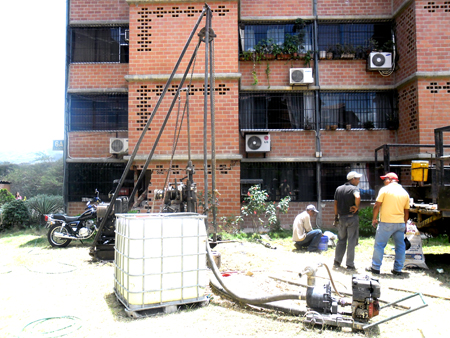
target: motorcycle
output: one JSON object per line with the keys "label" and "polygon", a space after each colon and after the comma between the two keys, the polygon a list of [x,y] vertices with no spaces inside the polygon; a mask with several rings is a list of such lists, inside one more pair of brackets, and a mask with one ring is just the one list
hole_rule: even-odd
{"label": "motorcycle", "polygon": [[55,214],[45,215],[46,228],[49,228],[47,235],[48,240],[51,246],[63,248],[68,246],[72,240],[84,240],[93,236],[97,229],[97,205],[101,202],[97,188],[96,191],[96,196],[93,201],[88,201],[84,212],[78,216],[69,216],[61,214]]}

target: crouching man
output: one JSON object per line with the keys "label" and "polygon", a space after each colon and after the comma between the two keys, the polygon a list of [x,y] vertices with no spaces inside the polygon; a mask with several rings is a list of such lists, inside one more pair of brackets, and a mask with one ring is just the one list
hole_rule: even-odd
{"label": "crouching man", "polygon": [[322,231],[318,229],[313,230],[311,224],[310,217],[319,212],[314,205],[308,205],[305,211],[297,215],[294,221],[293,228],[293,239],[295,247],[299,249],[307,247],[309,252],[319,252],[319,245],[322,235]]}

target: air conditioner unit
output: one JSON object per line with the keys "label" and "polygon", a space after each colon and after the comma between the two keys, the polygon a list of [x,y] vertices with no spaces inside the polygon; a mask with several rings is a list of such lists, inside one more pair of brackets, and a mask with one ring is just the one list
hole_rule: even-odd
{"label": "air conditioner unit", "polygon": [[368,61],[367,62],[367,66],[368,70],[390,70],[392,67],[392,53],[380,52],[371,52],[369,55]]}
{"label": "air conditioner unit", "polygon": [[302,85],[312,83],[314,82],[312,74],[312,68],[291,68],[290,71],[290,84],[293,85]]}
{"label": "air conditioner unit", "polygon": [[269,152],[271,148],[270,139],[270,134],[246,134],[245,138],[246,148],[246,152]]}
{"label": "air conditioner unit", "polygon": [[127,153],[128,151],[128,139],[126,138],[110,138],[110,153],[113,154],[120,154]]}

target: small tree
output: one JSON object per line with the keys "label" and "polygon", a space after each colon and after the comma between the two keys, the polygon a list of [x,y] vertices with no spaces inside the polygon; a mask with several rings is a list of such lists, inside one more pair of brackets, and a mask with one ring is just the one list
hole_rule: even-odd
{"label": "small tree", "polygon": [[0,189],[0,207],[5,204],[14,200],[16,199],[14,197],[8,190],[4,189]]}
{"label": "small tree", "polygon": [[29,215],[28,210],[23,200],[14,200],[5,204],[2,209],[3,223],[3,227],[11,227],[15,225],[24,226],[28,225],[29,221]]}
{"label": "small tree", "polygon": [[279,214],[281,213],[286,214],[289,209],[289,203],[291,199],[289,196],[284,197],[279,203],[267,201],[269,196],[265,190],[261,190],[260,185],[255,185],[250,188],[248,192],[248,196],[244,199],[246,203],[241,209],[243,215],[251,218],[254,229],[257,231],[260,226],[267,227],[263,218],[267,219],[267,223],[272,231],[280,227]]}

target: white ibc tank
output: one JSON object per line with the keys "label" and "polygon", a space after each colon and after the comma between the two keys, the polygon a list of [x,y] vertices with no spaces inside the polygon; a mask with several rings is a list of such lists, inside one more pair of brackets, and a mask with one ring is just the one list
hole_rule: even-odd
{"label": "white ibc tank", "polygon": [[206,261],[206,244],[207,238],[205,226],[205,216],[194,213],[177,213],[173,214],[117,214],[116,226],[114,290],[119,300],[130,310],[146,309],[168,305],[191,303],[205,300],[205,288],[208,283]]}

